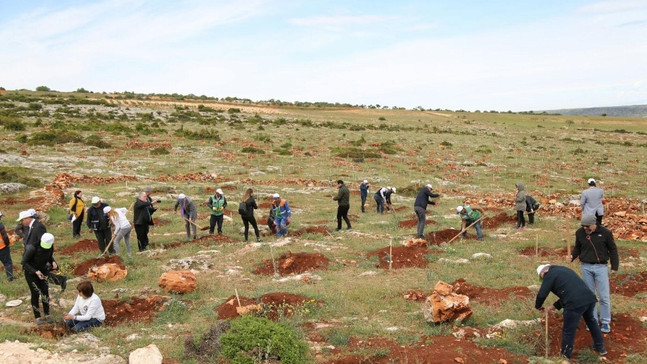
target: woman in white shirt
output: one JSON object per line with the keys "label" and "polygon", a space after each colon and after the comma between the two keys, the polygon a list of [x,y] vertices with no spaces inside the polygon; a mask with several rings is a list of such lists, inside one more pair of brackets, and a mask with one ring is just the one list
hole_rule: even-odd
{"label": "woman in white shirt", "polygon": [[105,319],[105,312],[100,299],[94,292],[94,291],[91,281],[82,281],[77,286],[78,295],[77,297],[74,306],[69,313],[64,315],[65,323],[72,331],[77,332],[88,330],[93,327],[97,327],[102,325]]}
{"label": "woman in white shirt", "polygon": [[124,239],[128,254],[131,255],[130,234],[132,230],[132,226],[126,217],[127,208],[119,208],[113,209],[109,206],[104,207],[104,212],[108,217],[110,221],[115,228],[113,234],[113,243],[115,254],[119,255],[120,249],[120,242],[122,238]]}

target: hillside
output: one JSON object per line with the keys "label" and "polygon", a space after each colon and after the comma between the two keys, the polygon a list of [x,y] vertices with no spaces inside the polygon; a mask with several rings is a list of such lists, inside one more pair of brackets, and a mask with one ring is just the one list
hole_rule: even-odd
{"label": "hillside", "polygon": [[647,117],[647,105],[633,105],[629,106],[598,107],[590,108],[583,108],[567,109],[549,110],[546,113],[563,115],[584,116],[596,116],[619,117],[630,117],[643,118]]}

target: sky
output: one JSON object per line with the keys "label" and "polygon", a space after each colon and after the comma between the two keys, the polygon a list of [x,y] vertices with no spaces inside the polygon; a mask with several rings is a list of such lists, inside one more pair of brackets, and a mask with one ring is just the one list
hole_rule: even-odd
{"label": "sky", "polygon": [[268,100],[344,103],[430,109],[520,111],[647,104],[647,0],[590,1],[586,0],[425,0],[318,0],[154,0],[46,0],[12,1],[0,1],[0,85],[8,90],[31,89],[42,85],[58,91],[74,91],[79,88],[97,92],[172,93]]}

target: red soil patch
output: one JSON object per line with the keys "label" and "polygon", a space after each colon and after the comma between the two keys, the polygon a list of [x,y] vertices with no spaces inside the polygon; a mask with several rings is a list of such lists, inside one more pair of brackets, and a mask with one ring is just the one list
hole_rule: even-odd
{"label": "red soil patch", "polygon": [[[418,220],[416,219],[411,219],[409,220],[404,220],[399,222],[399,227],[404,228],[412,228],[417,227]],[[438,224],[436,223],[438,222],[431,220],[426,220],[426,225]]]}
{"label": "red soil patch", "polygon": [[[490,363],[501,362],[500,359],[504,359],[509,363],[525,362],[527,358],[512,353],[504,349],[495,347],[482,347],[472,341],[465,339],[458,339],[452,336],[430,336],[411,346],[401,346],[394,340],[383,338],[371,338],[367,340],[360,340],[352,337],[346,348],[349,352],[355,352],[362,351],[370,354],[363,357],[356,355],[346,356],[326,362],[330,364],[382,364],[398,362],[407,363],[436,364],[475,363]],[[334,353],[339,354],[340,350],[335,348]],[[371,354],[377,352],[381,354]]]}
{"label": "red soil patch", "polygon": [[124,323],[143,322],[149,322],[155,317],[156,313],[162,311],[164,303],[171,297],[156,295],[152,295],[146,298],[131,297],[128,301],[114,300],[102,300],[106,316],[105,325],[113,327]]}
{"label": "red soil patch", "polygon": [[258,208],[261,209],[268,209],[273,205],[269,202],[266,202],[258,204]]}
{"label": "red soil patch", "polygon": [[199,238],[194,242],[202,243],[200,244],[207,243],[235,243],[236,241],[230,237],[226,235],[222,234],[221,235],[215,234],[213,235],[207,235]]}
{"label": "red soil patch", "polygon": [[[426,239],[430,244],[435,245],[440,245],[448,242],[452,239],[456,237],[460,232],[460,230],[452,229],[444,229],[446,230],[434,231],[428,233]],[[467,237],[463,237],[463,239],[468,239],[475,240],[477,235],[471,233],[468,231]],[[460,238],[456,238],[452,243],[460,240]],[[470,228],[471,231],[474,228]]]}
{"label": "red soil patch", "polygon": [[367,259],[377,255],[379,262],[376,267],[385,269],[389,269],[389,254],[392,253],[392,269],[408,268],[412,267],[425,268],[429,263],[426,258],[426,255],[432,253],[425,247],[416,247],[394,246],[391,250],[387,247],[367,253]]}
{"label": "red soil patch", "polygon": [[167,225],[171,223],[171,221],[167,219],[162,219],[154,218],[153,221],[154,225],[157,226],[163,226]]}
{"label": "red soil patch", "polygon": [[81,240],[74,244],[65,248],[58,253],[62,254],[66,254],[68,255],[73,253],[82,252],[91,252],[98,251],[98,244],[97,240],[85,239]]}
{"label": "red soil patch", "polygon": [[512,215],[508,216],[504,211],[492,217],[484,217],[482,224],[483,228],[496,228],[502,225],[507,224],[512,224],[516,223],[516,215]]}
{"label": "red soil patch", "polygon": [[324,226],[312,226],[303,229],[297,230],[291,233],[290,235],[297,237],[299,237],[305,234],[319,234],[323,235],[330,234],[330,231],[328,227]]}
{"label": "red soil patch", "polygon": [[46,324],[42,326],[38,326],[27,330],[27,333],[31,334],[35,334],[41,337],[49,339],[59,338],[64,336],[70,332],[62,322],[57,322],[54,324]]}
{"label": "red soil patch", "polygon": [[[538,256],[543,257],[550,257],[554,256],[561,257],[565,257],[567,254],[566,248],[560,248],[538,247]],[[520,255],[529,256],[536,256],[535,247],[529,247],[522,249],[519,253]]]}
{"label": "red soil patch", "polygon": [[2,201],[0,201],[0,204],[1,206],[14,205],[18,202],[17,200],[11,197],[9,197]]}
{"label": "red soil patch", "polygon": [[123,261],[117,254],[112,256],[105,256],[101,258],[95,258],[87,260],[81,263],[74,268],[73,273],[76,276],[82,276],[88,273],[89,269],[94,266],[99,266],[108,263],[113,263],[117,264],[125,270],[125,264],[124,266]]}
{"label": "red soil patch", "polygon": [[[318,269],[327,269],[330,262],[328,258],[322,254],[318,253],[298,253],[294,254],[288,251],[288,253],[281,255],[277,261],[277,271],[282,276],[293,274],[299,274]],[[261,275],[274,275],[274,266],[271,259],[264,259],[262,265],[256,268],[253,273]]]}
{"label": "red soil patch", "polygon": [[616,293],[625,296],[632,297],[639,293],[647,292],[647,271],[635,273],[629,273],[618,275],[610,275],[610,288],[612,293]]}
{"label": "red soil patch", "polygon": [[521,298],[526,299],[534,297],[535,293],[528,288],[519,286],[499,289],[495,289],[487,287],[480,287],[469,284],[463,279],[458,279],[452,283],[455,293],[466,295],[473,301],[493,306],[499,305],[504,301]]}
{"label": "red soil patch", "polygon": [[[263,306],[262,315],[272,320],[277,320],[281,317],[290,317],[294,312],[296,307],[300,306],[306,303],[314,303],[321,304],[321,302],[302,296],[294,294],[281,292],[275,293],[267,293],[256,299],[244,297],[239,297],[237,300],[235,295],[226,299],[225,302],[217,307],[218,319],[231,319],[240,316],[235,308],[238,307],[238,300],[240,300],[240,306],[260,304]],[[233,300],[233,305],[227,303]]]}

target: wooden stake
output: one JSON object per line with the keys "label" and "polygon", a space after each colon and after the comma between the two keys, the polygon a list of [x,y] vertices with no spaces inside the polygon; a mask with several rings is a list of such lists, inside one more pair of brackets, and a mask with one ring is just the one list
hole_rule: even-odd
{"label": "wooden stake", "polygon": [[389,251],[389,270],[391,270],[392,266],[393,259],[392,252],[392,239],[390,240]]}
{"label": "wooden stake", "polygon": [[547,309],[545,309],[545,357],[547,358],[549,354],[549,349],[548,330],[548,326],[549,310]]}
{"label": "wooden stake", "polygon": [[540,255],[538,253],[538,235],[537,233],[536,238],[535,250],[535,254],[536,256]]}
{"label": "wooden stake", "polygon": [[571,255],[570,241],[567,239],[566,238],[567,248],[567,257],[570,257]]}
{"label": "wooden stake", "polygon": [[235,293],[239,308],[240,306],[241,308],[241,303],[239,297],[239,293],[238,295],[237,289],[235,289]]}

